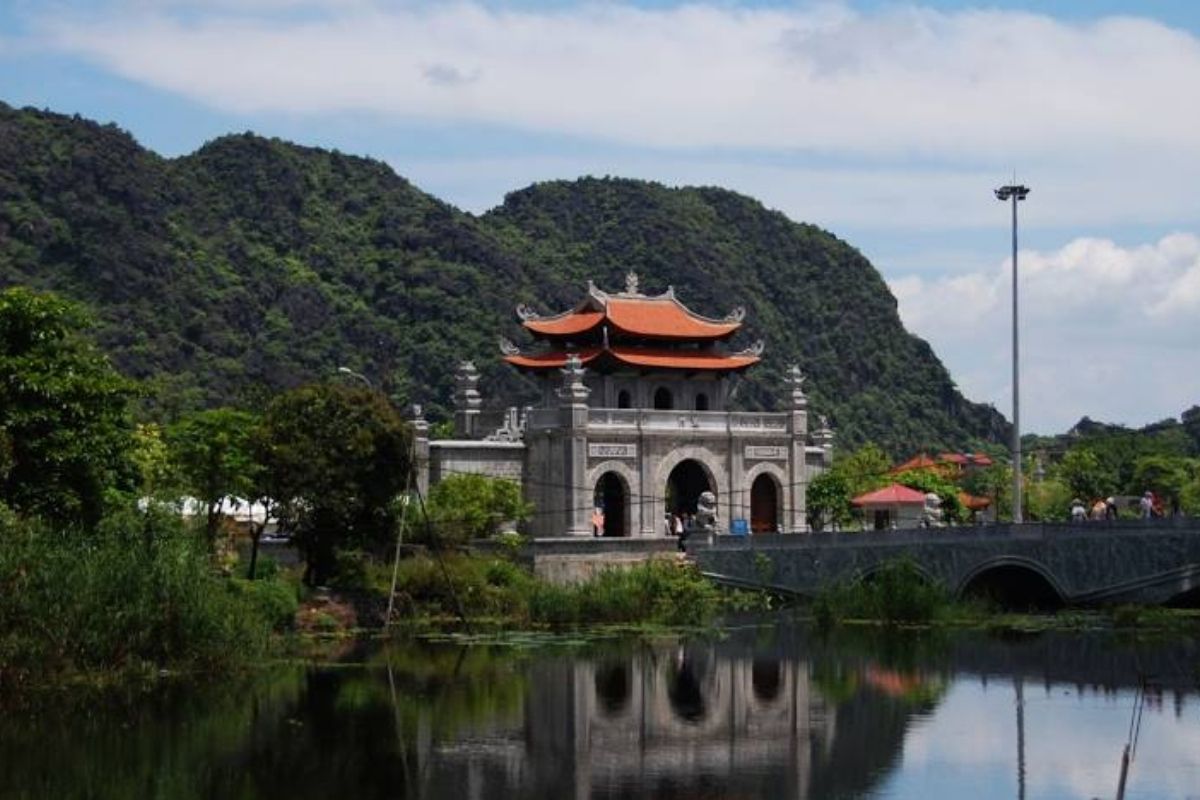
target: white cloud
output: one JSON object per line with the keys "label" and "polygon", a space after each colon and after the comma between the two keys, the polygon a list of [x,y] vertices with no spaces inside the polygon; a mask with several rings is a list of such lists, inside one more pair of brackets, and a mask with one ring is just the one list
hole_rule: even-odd
{"label": "white cloud", "polygon": [[[1135,146],[1194,152],[1200,139],[1200,104],[1180,102],[1179,87],[1200,85],[1200,46],[1193,37],[1149,20],[1111,18],[1088,24],[1069,24],[1033,14],[974,10],[948,13],[912,7],[860,14],[841,7],[741,9],[724,5],[687,5],[649,10],[617,4],[584,5],[567,10],[490,9],[475,3],[377,5],[256,0],[256,8],[322,5],[320,17],[276,18],[236,15],[226,5],[209,14],[174,14],[147,3],[107,20],[58,18],[45,24],[53,45],[94,59],[119,74],[234,111],[334,112],[352,109],[416,118],[494,123],[658,147],[760,147],[882,154],[1036,157],[1049,149],[1094,154]],[[453,85],[427,79],[432,64],[478,79]]]}
{"label": "white cloud", "polygon": [[[1151,244],[1127,248],[1103,239],[1079,238],[1052,252],[1019,253],[1023,429],[1048,432],[1062,431],[1084,414],[1109,421],[1141,424],[1178,413],[1200,401],[1200,373],[1196,368],[1200,339],[1200,236],[1179,232]],[[994,402],[999,409],[1010,409],[1011,264],[1007,262],[996,269],[929,281],[912,275],[889,282],[907,327],[930,341],[969,396]]]}

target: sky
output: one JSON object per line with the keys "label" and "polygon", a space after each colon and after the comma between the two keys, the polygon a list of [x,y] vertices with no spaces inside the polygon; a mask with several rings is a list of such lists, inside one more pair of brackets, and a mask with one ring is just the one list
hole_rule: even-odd
{"label": "sky", "polygon": [[907,328],[929,341],[967,397],[992,404],[1012,418],[1011,212],[991,191],[1014,179],[1032,188],[1019,210],[1020,389],[1022,431],[1061,433],[1083,416],[1135,426],[1178,415],[1200,396],[1200,3],[1100,0],[1069,2],[818,2],[483,0],[0,0],[0,100],[117,123],[159,154],[179,156],[222,134],[244,130],[381,159],[425,190],[469,212],[482,213],[530,182],[597,174],[649,179],[672,185],[720,185],[749,195],[796,220],[820,225],[865,253],[888,282]]}

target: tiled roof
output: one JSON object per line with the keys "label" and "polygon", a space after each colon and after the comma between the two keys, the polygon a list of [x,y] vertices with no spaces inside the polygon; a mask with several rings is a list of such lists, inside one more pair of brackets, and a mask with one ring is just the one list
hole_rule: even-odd
{"label": "tiled roof", "polygon": [[925,495],[921,492],[899,484],[894,483],[881,489],[858,496],[852,500],[852,504],[859,506],[864,505],[888,505],[925,504]]}
{"label": "tiled roof", "polygon": [[590,297],[588,302],[567,313],[545,318],[533,317],[523,321],[524,327],[536,335],[555,337],[577,336],[593,331],[607,324],[612,333],[660,339],[681,340],[715,340],[731,336],[742,324],[736,320],[713,320],[691,312],[671,294],[658,297]]}
{"label": "tiled roof", "polygon": [[[579,350],[577,354],[584,366],[601,359],[611,359],[617,363],[635,367],[654,369],[702,370],[733,371],[743,369],[759,362],[759,357],[745,354],[728,354],[710,351],[651,349],[616,346],[611,348],[591,348]],[[531,355],[518,354],[504,356],[504,360],[517,367],[531,369],[549,369],[563,367],[570,353],[561,350]]]}

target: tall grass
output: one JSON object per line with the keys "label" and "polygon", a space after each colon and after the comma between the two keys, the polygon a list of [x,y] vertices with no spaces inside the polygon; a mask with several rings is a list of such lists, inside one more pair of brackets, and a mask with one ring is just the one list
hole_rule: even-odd
{"label": "tall grass", "polygon": [[530,598],[530,616],[533,621],[553,625],[575,625],[589,623],[637,623],[648,622],[670,625],[700,625],[710,621],[719,608],[721,595],[713,584],[700,575],[696,567],[668,560],[652,560],[638,566],[605,570],[587,582],[571,586],[558,586],[546,583],[537,583]]}
{"label": "tall grass", "polygon": [[846,619],[856,619],[877,621],[892,625],[929,623],[952,608],[952,599],[944,587],[929,581],[911,560],[900,559],[888,562],[866,578],[829,587],[820,593],[813,602],[812,611],[819,625],[828,626]]}
{"label": "tall grass", "polygon": [[[398,578],[397,607],[405,617],[447,617],[457,613],[455,595],[469,618],[486,617],[508,623],[559,626],[623,623],[654,623],[670,625],[690,625],[708,623],[720,607],[721,593],[693,567],[666,560],[656,560],[626,568],[609,568],[585,583],[562,587],[536,578],[529,571],[506,559],[449,553],[442,556],[445,569],[432,558],[421,555],[402,561]],[[386,596],[387,584],[380,575],[368,583]]]}
{"label": "tall grass", "polygon": [[0,511],[0,687],[48,681],[74,674],[154,668],[220,670],[259,656],[268,649],[273,628],[287,626],[295,610],[295,597],[286,587],[272,583],[249,584],[215,574],[204,543],[169,515],[127,513],[105,521],[95,533],[53,528],[43,524]]}

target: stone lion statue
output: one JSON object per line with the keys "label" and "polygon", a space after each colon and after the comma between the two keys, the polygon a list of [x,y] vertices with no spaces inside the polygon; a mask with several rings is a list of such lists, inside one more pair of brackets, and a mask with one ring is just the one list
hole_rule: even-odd
{"label": "stone lion statue", "polygon": [[715,531],[717,522],[717,503],[715,495],[710,490],[700,493],[697,503],[697,510],[695,520],[698,531],[705,533],[711,533]]}

